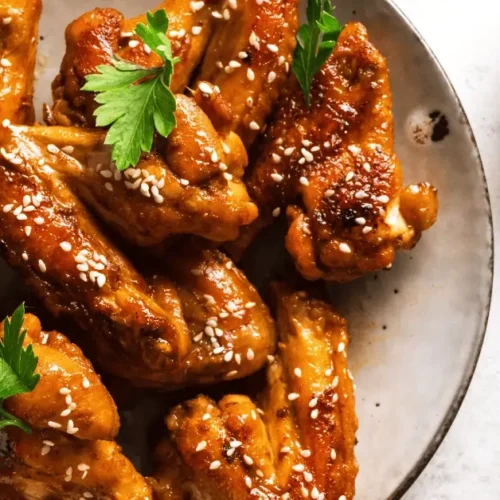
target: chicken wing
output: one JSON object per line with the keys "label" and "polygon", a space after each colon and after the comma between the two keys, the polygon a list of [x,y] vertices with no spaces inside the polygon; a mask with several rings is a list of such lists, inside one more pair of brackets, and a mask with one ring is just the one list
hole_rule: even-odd
{"label": "chicken wing", "polygon": [[226,0],[217,16],[218,22],[207,48],[198,76],[198,81],[208,81],[220,88],[222,95],[230,104],[234,117],[233,129],[240,136],[247,147],[252,144],[265,124],[272,107],[275,103],[288,74],[295,47],[295,37],[298,25],[298,17],[297,0],[275,0],[268,2],[257,2],[237,0]]}
{"label": "chicken wing", "polygon": [[[26,314],[24,326],[28,330],[24,345],[31,344],[39,360],[37,370],[41,377],[34,391],[7,399],[6,409],[29,424],[33,430],[32,434],[27,434],[17,428],[8,427],[0,431],[0,493],[3,498],[16,498],[19,493],[27,500],[40,500],[51,498],[74,500],[82,498],[125,500],[153,499],[150,486],[121,452],[114,440],[119,428],[119,419],[115,404],[90,363],[83,355],[79,348],[58,332],[43,332],[38,318]],[[0,339],[4,329],[0,328]]]}
{"label": "chicken wing", "polygon": [[203,395],[175,408],[165,421],[171,434],[156,449],[157,471],[157,492],[159,500],[178,500],[191,493],[193,498],[222,498],[230,500],[241,500],[254,498],[283,499],[297,499],[310,497],[314,499],[348,500],[354,498],[355,478],[358,470],[354,452],[357,423],[354,407],[353,382],[347,367],[347,351],[348,337],[345,322],[324,302],[282,285],[276,288],[278,326],[281,338],[279,353],[268,368],[266,389],[259,399],[259,406],[246,396],[228,395],[217,404]]}
{"label": "chicken wing", "polygon": [[[109,64],[113,54],[145,67],[153,67],[161,64],[160,58],[146,47],[133,32],[138,22],[145,22],[145,15],[126,21],[123,15],[115,9],[95,9],[84,14],[66,28],[66,53],[63,60],[60,73],[53,83],[54,104],[52,109],[46,108],[45,117],[47,122],[53,125],[95,126],[94,114],[95,107],[94,94],[80,91],[87,75],[96,73],[98,65]],[[173,92],[183,92],[190,79],[192,73],[199,63],[212,32],[213,21],[212,8],[218,5],[219,0],[210,0],[203,2],[193,2],[189,0],[163,1],[159,8],[164,8],[169,18],[169,28],[168,35],[172,43],[173,56],[181,58],[181,62],[176,65],[171,87]]]}
{"label": "chicken wing", "polygon": [[33,96],[33,81],[32,76],[36,61],[36,51],[38,40],[38,22],[42,7],[41,0],[0,0],[0,122],[7,120],[15,124],[34,123]]}
{"label": "chicken wing", "polygon": [[[150,246],[158,244],[175,234],[194,234],[219,242],[233,240],[238,237],[241,226],[250,224],[259,215],[256,206],[250,199],[242,179],[247,162],[247,154],[239,138],[232,132],[219,132],[194,99],[178,95],[177,126],[167,140],[151,153],[143,156],[137,167],[120,173],[111,161],[108,150],[103,147],[104,133],[100,131],[61,127],[13,128],[11,143],[5,145],[6,149],[24,148],[27,141],[39,148],[39,157],[46,155],[46,147],[62,149],[53,155],[51,166],[63,176],[75,192],[105,220],[135,245]],[[209,109],[217,126],[224,127],[221,114]],[[202,93],[197,93],[196,98],[206,107]]]}
{"label": "chicken wing", "polygon": [[281,99],[276,115],[266,134],[247,182],[251,196],[256,200],[264,220],[268,222],[286,208],[290,224],[286,245],[302,275],[311,280],[322,278],[342,282],[349,281],[371,271],[383,268],[393,263],[396,248],[413,248],[423,231],[435,222],[437,211],[437,191],[428,184],[415,185],[402,192],[402,174],[400,164],[394,150],[392,102],[387,62],[369,41],[366,29],[360,23],[350,23],[342,32],[335,50],[314,80],[311,107],[306,107],[303,94],[295,80],[291,80]]}

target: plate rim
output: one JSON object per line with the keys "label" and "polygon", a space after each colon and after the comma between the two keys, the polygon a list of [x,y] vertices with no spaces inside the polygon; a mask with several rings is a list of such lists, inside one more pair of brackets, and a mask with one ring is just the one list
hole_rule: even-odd
{"label": "plate rim", "polygon": [[487,272],[489,283],[486,303],[480,314],[484,316],[482,324],[475,333],[476,344],[465,369],[459,386],[451,402],[436,431],[420,457],[393,492],[389,496],[387,500],[400,500],[410,489],[416,481],[422,474],[440,447],[452,426],[464,401],[475,373],[482,350],[488,327],[491,308],[495,272],[494,268],[495,256],[495,240],[492,209],[489,187],[480,150],[470,121],[458,94],[446,71],[436,55],[421,33],[401,8],[392,0],[383,0],[387,5],[416,36],[430,58],[434,62],[459,110],[463,119],[463,125],[466,129],[471,140],[475,151],[484,189],[484,199],[486,203],[486,213],[489,232],[489,258],[487,264]]}

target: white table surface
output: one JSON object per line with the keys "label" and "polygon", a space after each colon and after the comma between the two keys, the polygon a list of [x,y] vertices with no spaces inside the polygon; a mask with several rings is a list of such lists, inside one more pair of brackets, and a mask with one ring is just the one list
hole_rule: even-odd
{"label": "white table surface", "polygon": [[[500,243],[500,192],[500,36],[499,32],[500,4],[497,0],[395,0],[396,4],[401,8],[421,33],[437,56],[455,87],[468,115],[478,143],[485,168],[490,191],[495,225],[495,240]],[[478,366],[469,391],[457,418],[439,450],[422,475],[403,500],[500,500],[500,337],[497,333],[500,322],[500,270],[496,264],[492,310],[485,342]]]}

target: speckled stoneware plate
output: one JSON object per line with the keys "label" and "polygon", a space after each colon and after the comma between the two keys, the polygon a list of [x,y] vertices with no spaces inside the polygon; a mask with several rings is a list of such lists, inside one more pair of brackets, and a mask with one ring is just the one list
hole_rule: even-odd
{"label": "speckled stoneware plate", "polygon": [[[349,318],[352,336],[350,358],[357,385],[357,405],[360,422],[358,453],[360,468],[356,498],[363,500],[381,500],[400,497],[420,473],[439,445],[456,414],[469,384],[483,340],[489,310],[493,260],[491,216],[486,183],[478,151],[469,125],[459,101],[438,62],[406,18],[386,0],[338,0],[337,12],[342,21],[359,20],[367,25],[372,42],[389,58],[394,96],[397,148],[403,164],[407,182],[428,180],[439,188],[441,210],[438,222],[410,255],[400,255],[391,271],[370,276],[351,285],[332,288],[332,298],[336,306]],[[156,0],[44,0],[45,6],[41,29],[38,105],[49,100],[49,89],[64,50],[63,29],[73,18],[96,5],[116,7],[128,14],[136,14],[155,4]],[[141,466],[144,462],[137,447],[141,425],[134,421],[134,413],[123,415],[125,449]],[[267,274],[272,249],[282,246],[276,239],[276,244],[256,252],[249,272],[256,280]],[[10,271],[1,268],[0,299],[11,297],[17,279]],[[255,265],[256,256],[266,256]],[[126,432],[133,423],[134,432]]]}

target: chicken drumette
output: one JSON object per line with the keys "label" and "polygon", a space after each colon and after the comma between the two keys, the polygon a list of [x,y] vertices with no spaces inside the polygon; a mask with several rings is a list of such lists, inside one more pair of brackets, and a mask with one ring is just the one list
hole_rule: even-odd
{"label": "chicken drumette", "polygon": [[245,396],[234,395],[226,396],[218,404],[204,395],[176,407],[165,421],[171,434],[157,447],[157,492],[159,500],[176,500],[186,498],[211,498],[237,500],[260,498],[297,500],[303,498],[340,500],[353,498],[357,468],[354,451],[357,422],[354,407],[353,383],[347,365],[348,336],[345,322],[323,301],[310,297],[304,292],[294,292],[286,286],[278,286],[277,291],[277,319],[281,340],[278,354],[268,368],[267,387],[256,403]]}
{"label": "chicken drumette", "polygon": [[397,248],[411,248],[418,240],[422,231],[430,227],[437,217],[437,191],[427,183],[403,188],[401,167],[394,150],[394,139],[392,103],[387,62],[369,41],[366,29],[360,23],[350,23],[342,32],[335,50],[314,80],[310,107],[306,106],[303,93],[293,78],[282,96],[271,124],[266,132],[247,182],[250,194],[257,202],[262,217],[255,227],[265,225],[286,208],[290,224],[286,244],[301,274],[308,279],[324,279],[338,281],[349,281],[368,272],[391,265]]}
{"label": "chicken drumette", "polygon": [[[153,500],[150,486],[121,452],[120,448],[114,441],[119,429],[119,419],[115,404],[90,363],[84,356],[79,348],[58,332],[43,332],[37,317],[26,315],[23,327],[27,330],[25,345],[31,344],[39,359],[37,371],[40,375],[40,380],[34,391],[7,399],[5,409],[31,426],[32,433],[28,434],[15,427],[7,427],[0,431],[0,498],[15,499],[40,500],[51,498],[66,500],[77,500],[81,498],[124,500]],[[3,328],[0,324],[0,338],[3,338]]]}

